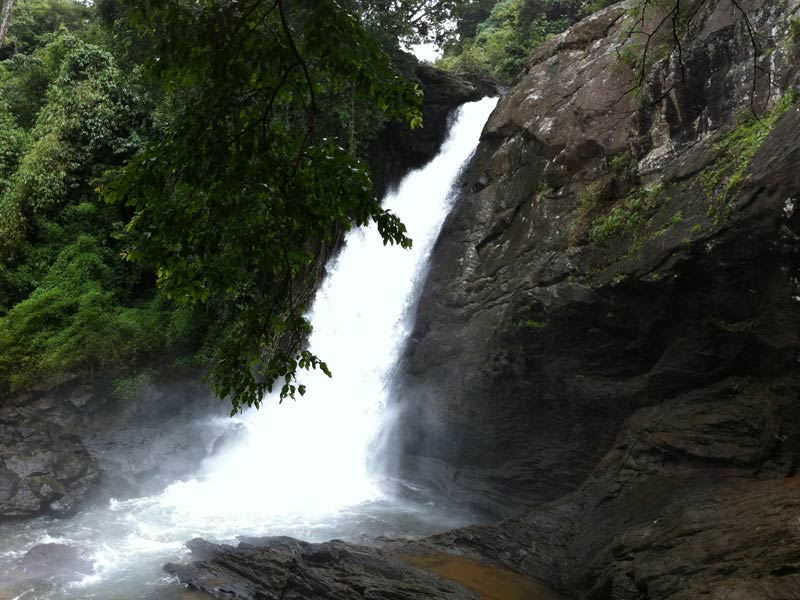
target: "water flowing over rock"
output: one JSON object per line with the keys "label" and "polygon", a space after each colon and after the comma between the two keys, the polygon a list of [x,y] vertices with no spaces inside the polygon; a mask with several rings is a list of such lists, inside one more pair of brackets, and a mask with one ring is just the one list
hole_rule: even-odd
{"label": "water flowing over rock", "polygon": [[[202,373],[192,370],[186,373],[162,373],[154,379],[146,374],[138,378],[125,398],[114,389],[116,382],[103,373],[90,382],[66,373],[55,385],[46,385],[0,400],[0,518],[25,518],[45,514],[60,516],[70,515],[100,494],[122,498],[159,491],[177,479],[193,472],[208,454],[220,452],[242,433],[235,424],[220,427],[221,431],[210,431],[198,422],[201,417],[228,415],[226,406],[201,383]],[[426,95],[422,110],[426,121],[424,134],[393,123],[375,144],[374,165],[376,190],[383,191],[411,170],[432,159],[442,145],[448,129],[448,117],[455,108],[470,100],[476,100],[495,90],[489,82],[473,84],[425,65],[416,69]],[[326,262],[342,244],[344,231],[338,231],[332,242],[316,247],[317,259],[294,292],[310,303],[324,275]]]}
{"label": "water flowing over rock", "polygon": [[[218,598],[471,598],[473,593],[402,560],[402,555],[427,556],[449,553],[541,580],[570,597],[592,600],[788,600],[800,598],[800,145],[800,109],[790,93],[800,91],[800,47],[789,34],[790,17],[800,16],[800,0],[703,3],[681,55],[656,60],[640,95],[628,93],[637,81],[617,54],[628,26],[628,3],[606,8],[540,47],[520,84],[504,97],[483,132],[482,142],[463,180],[463,194],[438,239],[395,391],[395,405],[400,414],[387,438],[397,451],[396,472],[452,500],[507,519],[499,524],[458,529],[418,541],[308,544],[284,538],[247,542],[235,548],[192,541],[193,564],[166,566],[179,579]],[[0,472],[0,495],[18,494],[15,477],[37,477],[42,465],[79,452],[67,438],[46,457],[33,456]],[[752,26],[762,53],[754,60]]]}
{"label": "water flowing over rock", "polygon": [[49,577],[58,576],[68,578],[78,578],[93,571],[93,566],[91,562],[81,557],[78,549],[68,545],[53,543],[47,543],[35,546],[26,553],[21,560],[21,566],[25,573],[30,576],[45,575]]}
{"label": "water flowing over rock", "polygon": [[491,81],[481,79],[471,82],[422,63],[416,68],[415,73],[424,92],[422,111],[424,126],[413,130],[405,123],[390,123],[371,146],[370,155],[376,192],[381,196],[411,170],[422,167],[436,155],[446,136],[449,126],[449,118],[456,107],[466,102],[475,101],[487,96],[495,96],[498,92],[498,85]]}

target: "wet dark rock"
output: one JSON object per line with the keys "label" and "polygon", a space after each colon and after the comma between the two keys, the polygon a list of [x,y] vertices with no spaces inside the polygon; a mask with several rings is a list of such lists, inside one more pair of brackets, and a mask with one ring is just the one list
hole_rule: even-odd
{"label": "wet dark rock", "polygon": [[46,543],[34,546],[22,557],[20,564],[25,574],[30,577],[60,577],[72,575],[76,576],[90,574],[94,571],[92,562],[82,557],[78,548],[69,545],[54,543]]}
{"label": "wet dark rock", "polygon": [[220,431],[211,431],[207,416],[227,414],[225,407],[200,384],[198,373],[186,377],[160,380],[143,378],[136,387],[135,397],[123,399],[114,393],[111,382],[99,378],[89,385],[77,378],[68,378],[56,389],[43,387],[5,400],[0,405],[0,518],[24,518],[45,514],[66,517],[102,494],[121,497],[158,491],[182,475],[193,471],[209,453],[212,440],[220,435]]}
{"label": "wet dark rock", "polygon": [[79,441],[57,423],[63,419],[52,419],[56,404],[49,401],[37,408],[43,410],[42,417],[25,417],[25,411],[9,403],[0,406],[0,517],[23,517],[41,514],[67,514],[75,508],[100,479],[96,462]]}
{"label": "wet dark rock", "polygon": [[389,124],[373,144],[370,153],[374,183],[377,194],[381,196],[411,170],[421,167],[435,157],[448,132],[449,119],[454,109],[466,102],[478,100],[486,96],[498,95],[498,87],[494,82],[486,80],[469,81],[422,63],[417,67],[416,73],[424,93],[422,109],[424,127],[413,130],[406,124]]}
{"label": "wet dark rock", "polygon": [[196,540],[189,543],[194,556],[196,550],[201,560],[190,565],[168,564],[163,568],[194,589],[205,592],[216,598],[244,600],[339,599],[367,598],[376,600],[459,599],[477,599],[476,595],[456,583],[445,580],[396,556],[394,552],[382,548],[352,545],[340,541],[312,544],[288,538],[278,537],[255,540],[257,544],[242,543],[237,547],[219,546]]}

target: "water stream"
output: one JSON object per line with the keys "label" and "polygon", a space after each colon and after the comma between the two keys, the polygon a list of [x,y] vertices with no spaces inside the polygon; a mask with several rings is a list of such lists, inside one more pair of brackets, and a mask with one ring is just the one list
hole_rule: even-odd
{"label": "water stream", "polygon": [[[183,543],[194,537],[235,544],[237,535],[288,535],[310,541],[357,539],[363,535],[421,535],[467,523],[471,516],[431,502],[402,500],[391,493],[370,459],[385,410],[388,383],[408,331],[415,288],[424,274],[428,254],[452,202],[450,189],[463,164],[475,149],[481,129],[497,100],[487,99],[461,107],[440,154],[424,168],[410,174],[383,202],[404,221],[414,242],[412,251],[383,245],[375,226],[350,232],[315,299],[310,316],[314,328],[310,348],[327,362],[334,375],[331,380],[317,371],[302,376],[309,393],[295,401],[266,400],[261,410],[250,411],[237,418],[244,433],[236,442],[203,463],[193,478],[175,482],[158,495],[116,501],[68,519],[41,518],[17,523],[0,524],[0,600],[101,598],[105,600],[181,598],[185,590],[161,571],[162,564],[190,559]],[[53,573],[35,578],[20,568],[20,559],[32,547],[43,542],[73,545],[90,566],[81,577]]]}

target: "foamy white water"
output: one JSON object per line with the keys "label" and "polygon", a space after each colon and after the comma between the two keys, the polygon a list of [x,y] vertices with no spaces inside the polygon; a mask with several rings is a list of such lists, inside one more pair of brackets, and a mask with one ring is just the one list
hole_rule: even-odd
{"label": "foamy white water", "polygon": [[[380,487],[380,474],[370,472],[371,456],[384,413],[391,373],[409,329],[410,306],[432,245],[454,200],[449,192],[464,163],[475,149],[481,130],[497,100],[487,99],[462,106],[439,155],[425,167],[409,175],[383,203],[400,216],[414,242],[412,250],[384,246],[375,226],[350,232],[315,299],[310,316],[313,328],[309,349],[326,361],[334,375],[331,380],[318,371],[300,375],[308,390],[306,396],[279,404],[276,397],[266,399],[261,409],[249,411],[239,418],[245,430],[241,440],[203,465],[194,479],[174,483],[159,495],[123,501],[61,521],[41,519],[21,524],[0,526],[0,599],[6,584],[13,598],[126,598],[167,598],[161,564],[185,557],[184,542],[193,537],[232,542],[237,535],[290,535],[311,541],[366,535],[424,533],[464,523],[450,511],[403,502],[388,495]],[[72,583],[20,581],[21,573],[12,573],[20,556],[34,544],[52,541],[74,545],[94,563],[94,573]]]}

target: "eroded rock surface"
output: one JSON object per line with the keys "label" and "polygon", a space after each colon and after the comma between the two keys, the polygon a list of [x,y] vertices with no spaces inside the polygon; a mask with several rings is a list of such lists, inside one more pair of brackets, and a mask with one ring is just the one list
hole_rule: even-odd
{"label": "eroded rock surface", "polygon": [[188,544],[194,556],[203,560],[190,565],[167,564],[164,569],[196,589],[206,592],[215,597],[242,600],[275,600],[320,599],[350,600],[357,598],[392,600],[439,599],[478,599],[469,590],[399,558],[392,552],[375,547],[357,546],[338,541],[316,544],[278,537],[243,543],[237,547],[212,545],[202,540],[193,540]]}
{"label": "eroded rock surface", "polygon": [[118,497],[154,492],[196,468],[200,461],[212,451],[214,436],[219,434],[210,424],[209,417],[214,414],[226,415],[226,407],[199,383],[199,374],[182,378],[139,381],[132,398],[121,398],[106,379],[88,383],[74,376],[58,386],[28,391],[0,403],[0,518],[25,518],[44,514],[62,516],[72,513],[101,492]]}

